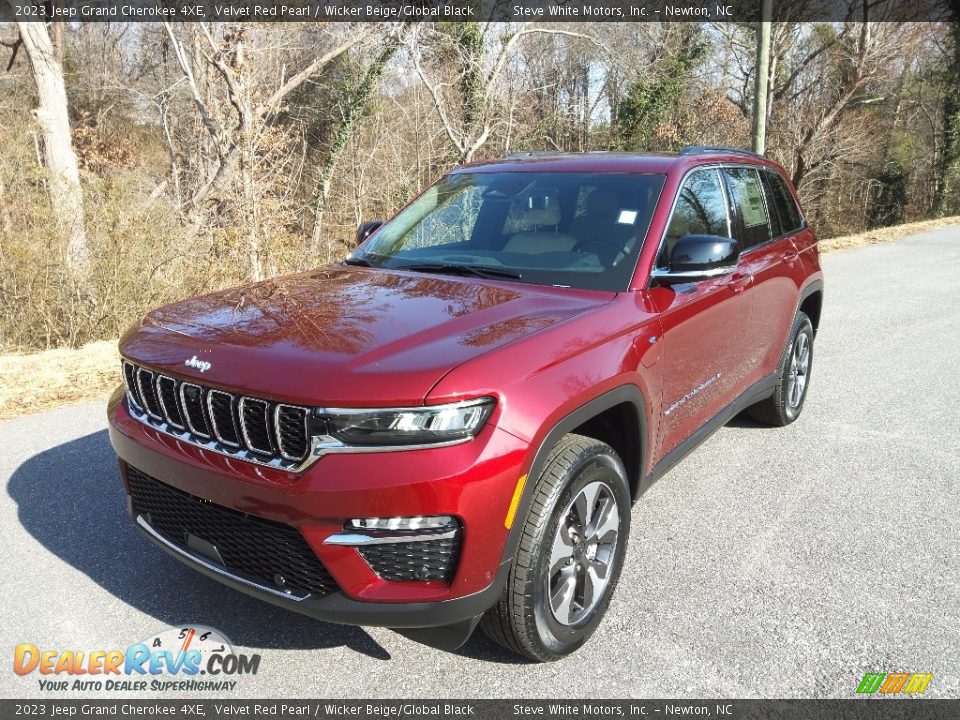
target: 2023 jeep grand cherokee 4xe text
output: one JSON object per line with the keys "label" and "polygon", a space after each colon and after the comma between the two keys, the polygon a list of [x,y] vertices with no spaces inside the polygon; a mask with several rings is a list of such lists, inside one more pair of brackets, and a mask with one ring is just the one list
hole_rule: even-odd
{"label": "2023 jeep grand cherokee 4xe text", "polygon": [[151,312],[121,339],[124,380],[109,403],[110,430],[135,524],[160,547],[213,579],[280,606],[332,622],[386,626],[437,647],[455,648],[479,625],[498,643],[536,660],[556,660],[582,645],[602,620],[624,563],[632,505],[646,488],[710,433],[744,408],[772,425],[789,425],[803,410],[823,293],[817,244],[781,167],[756,155],[720,149],[691,148],[674,155],[529,155],[459,168],[430,187],[387,223],[365,223],[357,234],[361,243],[344,263],[183,301]]}

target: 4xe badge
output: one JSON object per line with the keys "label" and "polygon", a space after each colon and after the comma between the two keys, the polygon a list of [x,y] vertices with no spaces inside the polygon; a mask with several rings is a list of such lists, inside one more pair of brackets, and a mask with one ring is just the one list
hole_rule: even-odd
{"label": "4xe badge", "polygon": [[[219,631],[203,626],[181,626],[169,628],[124,649],[66,650],[42,649],[31,643],[17,644],[14,656],[14,671],[17,675],[26,676],[36,672],[41,676],[38,680],[40,691],[151,691],[226,692],[236,689],[237,676],[254,675],[258,672],[261,656],[238,653],[228,639]],[[85,676],[74,679],[61,679],[57,676]]]}
{"label": "4xe badge", "polygon": [[197,356],[195,355],[184,362],[185,366],[196,369],[203,373],[210,369],[213,366],[210,362],[199,360]]}

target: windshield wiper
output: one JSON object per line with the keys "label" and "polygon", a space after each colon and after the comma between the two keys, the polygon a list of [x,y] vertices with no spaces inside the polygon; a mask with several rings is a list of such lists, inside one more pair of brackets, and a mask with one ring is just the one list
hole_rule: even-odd
{"label": "windshield wiper", "polygon": [[365,267],[377,267],[368,261],[362,258],[346,258],[343,262],[343,264],[347,265]]}
{"label": "windshield wiper", "polygon": [[460,264],[436,263],[420,263],[397,266],[392,269],[416,272],[472,276],[490,279],[521,279],[521,274],[510,270]]}

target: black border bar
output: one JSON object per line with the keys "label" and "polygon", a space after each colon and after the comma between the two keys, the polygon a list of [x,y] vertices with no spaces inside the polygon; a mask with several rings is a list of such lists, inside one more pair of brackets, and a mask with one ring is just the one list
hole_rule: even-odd
{"label": "black border bar", "polygon": [[[0,1],[0,21],[133,22],[177,21],[325,22],[492,21],[579,22],[700,22],[711,21],[754,22],[760,19],[761,0],[8,0]],[[772,21],[827,22],[862,21],[865,17],[873,22],[940,21],[949,18],[949,0],[772,0]]]}
{"label": "black border bar", "polygon": [[[950,699],[929,700],[893,696],[880,699],[820,700],[807,699],[785,700],[678,699],[674,700],[602,700],[580,699],[548,700],[326,700],[315,699],[259,700],[221,698],[214,700],[168,699],[158,700],[84,699],[0,700],[0,716],[7,718],[91,718],[95,717],[189,719],[215,720],[240,717],[279,720],[370,718],[457,720],[472,718],[480,720],[506,720],[510,718],[605,720],[612,718],[652,719],[686,717],[731,720],[770,718],[781,720],[935,720],[960,717],[960,700]],[[170,675],[157,682],[171,682]]]}

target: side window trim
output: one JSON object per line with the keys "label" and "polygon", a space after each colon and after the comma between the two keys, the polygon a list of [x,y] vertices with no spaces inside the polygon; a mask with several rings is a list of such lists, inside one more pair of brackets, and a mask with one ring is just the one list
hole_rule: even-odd
{"label": "side window trim", "polygon": [[733,230],[731,213],[732,211],[732,200],[722,166],[718,166],[715,170],[716,171],[724,199],[727,223],[727,237],[733,239]]}

